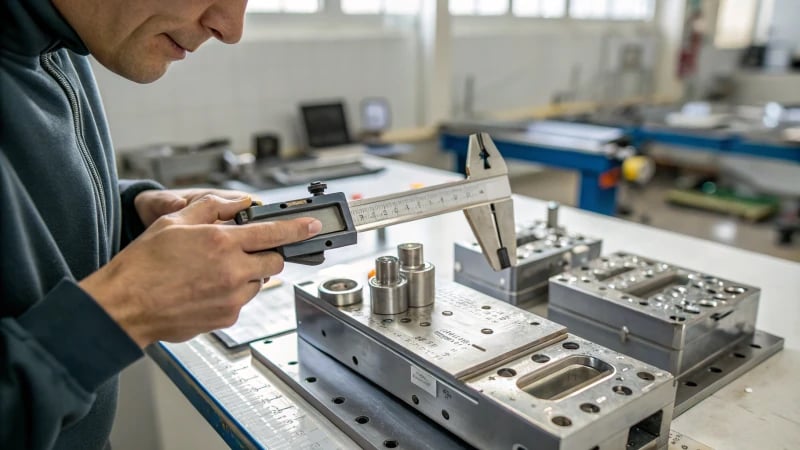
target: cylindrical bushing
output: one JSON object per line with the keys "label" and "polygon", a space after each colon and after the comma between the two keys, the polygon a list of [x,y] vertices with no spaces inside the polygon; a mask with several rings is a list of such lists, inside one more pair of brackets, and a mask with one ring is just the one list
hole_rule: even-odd
{"label": "cylindrical bushing", "polygon": [[370,292],[371,296],[371,310],[373,314],[387,315],[400,314],[406,312],[408,308],[408,293],[407,291],[408,283],[405,277],[400,274],[400,265],[398,259],[392,256],[383,256],[376,259],[376,272],[375,276],[369,279]]}
{"label": "cylindrical bushing", "polygon": [[433,304],[435,300],[435,269],[433,265],[424,261],[422,244],[416,243],[405,243],[398,245],[398,252],[400,263],[400,274],[406,278],[408,283],[408,303],[409,307],[420,307],[429,306]]}
{"label": "cylindrical bushing", "polygon": [[335,278],[322,282],[318,287],[318,291],[320,299],[324,300],[334,306],[341,307],[361,303],[363,300],[363,290],[362,285],[358,281],[346,278]]}
{"label": "cylindrical bushing", "polygon": [[559,203],[552,201],[547,203],[547,228],[558,228],[558,217]]}

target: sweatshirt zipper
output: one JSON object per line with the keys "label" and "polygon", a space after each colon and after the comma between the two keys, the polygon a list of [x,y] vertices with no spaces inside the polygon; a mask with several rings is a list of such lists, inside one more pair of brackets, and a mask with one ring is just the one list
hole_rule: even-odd
{"label": "sweatshirt zipper", "polygon": [[52,59],[52,53],[47,53],[40,56],[40,61],[45,71],[55,79],[64,91],[68,98],[72,112],[73,118],[73,123],[76,135],[76,139],[85,167],[89,173],[92,184],[94,196],[99,205],[102,229],[101,232],[101,244],[104,248],[106,255],[108,252],[106,201],[105,192],[97,167],[85,142],[82,125],[83,121],[79,101],[74,89],[65,75],[55,64]]}

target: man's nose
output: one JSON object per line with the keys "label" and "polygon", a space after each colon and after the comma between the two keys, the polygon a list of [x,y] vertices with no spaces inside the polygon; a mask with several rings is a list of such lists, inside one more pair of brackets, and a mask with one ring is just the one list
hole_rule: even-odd
{"label": "man's nose", "polygon": [[241,39],[243,31],[244,18],[247,0],[217,0],[212,3],[201,17],[199,22],[217,39],[227,44],[232,44],[236,43]]}

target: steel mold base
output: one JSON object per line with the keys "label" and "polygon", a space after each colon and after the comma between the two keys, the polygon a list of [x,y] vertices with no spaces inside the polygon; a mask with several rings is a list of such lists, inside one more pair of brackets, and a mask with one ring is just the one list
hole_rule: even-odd
{"label": "steel mold base", "polygon": [[[452,286],[461,296],[450,294],[450,302],[439,301],[425,312],[415,311],[414,321],[405,315],[397,315],[387,322],[363,313],[362,309],[368,310],[369,299],[365,292],[363,306],[335,308],[316,297],[317,280],[296,285],[298,333],[311,344],[391,393],[435,422],[476,446],[487,448],[536,448],[585,449],[598,445],[602,448],[624,447],[630,442],[639,442],[634,448],[666,447],[676,384],[669,374],[567,333],[563,328],[556,334],[547,332],[537,341],[535,330],[541,325],[542,331],[554,327],[551,322],[466,288]],[[492,359],[491,354],[483,358],[495,362],[475,370],[468,369],[481,364],[481,358],[465,365],[438,367],[435,358],[443,349],[435,350],[430,360],[423,350],[437,347],[414,347],[435,324],[417,322],[418,316],[434,318],[447,317],[449,321],[439,322],[437,336],[465,336],[458,324],[471,312],[502,311],[508,307],[511,317],[521,314],[528,319],[507,329],[517,341],[516,326],[538,344],[518,347],[503,360]],[[546,385],[537,393],[528,390],[526,378],[549,379],[550,374],[566,370],[587,371],[586,366],[597,367],[598,378],[587,378],[586,385],[579,386],[561,401],[540,392],[550,388]],[[497,350],[504,347],[490,341],[487,348]],[[532,360],[534,354],[546,356],[546,361]],[[468,341],[460,345],[480,354],[472,347]],[[592,360],[584,366],[573,358]]]}

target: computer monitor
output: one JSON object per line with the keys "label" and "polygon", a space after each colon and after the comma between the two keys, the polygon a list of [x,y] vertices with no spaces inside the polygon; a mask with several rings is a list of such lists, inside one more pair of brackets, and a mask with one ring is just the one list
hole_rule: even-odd
{"label": "computer monitor", "polygon": [[343,101],[318,104],[305,104],[300,106],[301,115],[306,134],[307,141],[309,148],[315,149],[345,145],[352,143],[348,128]]}

